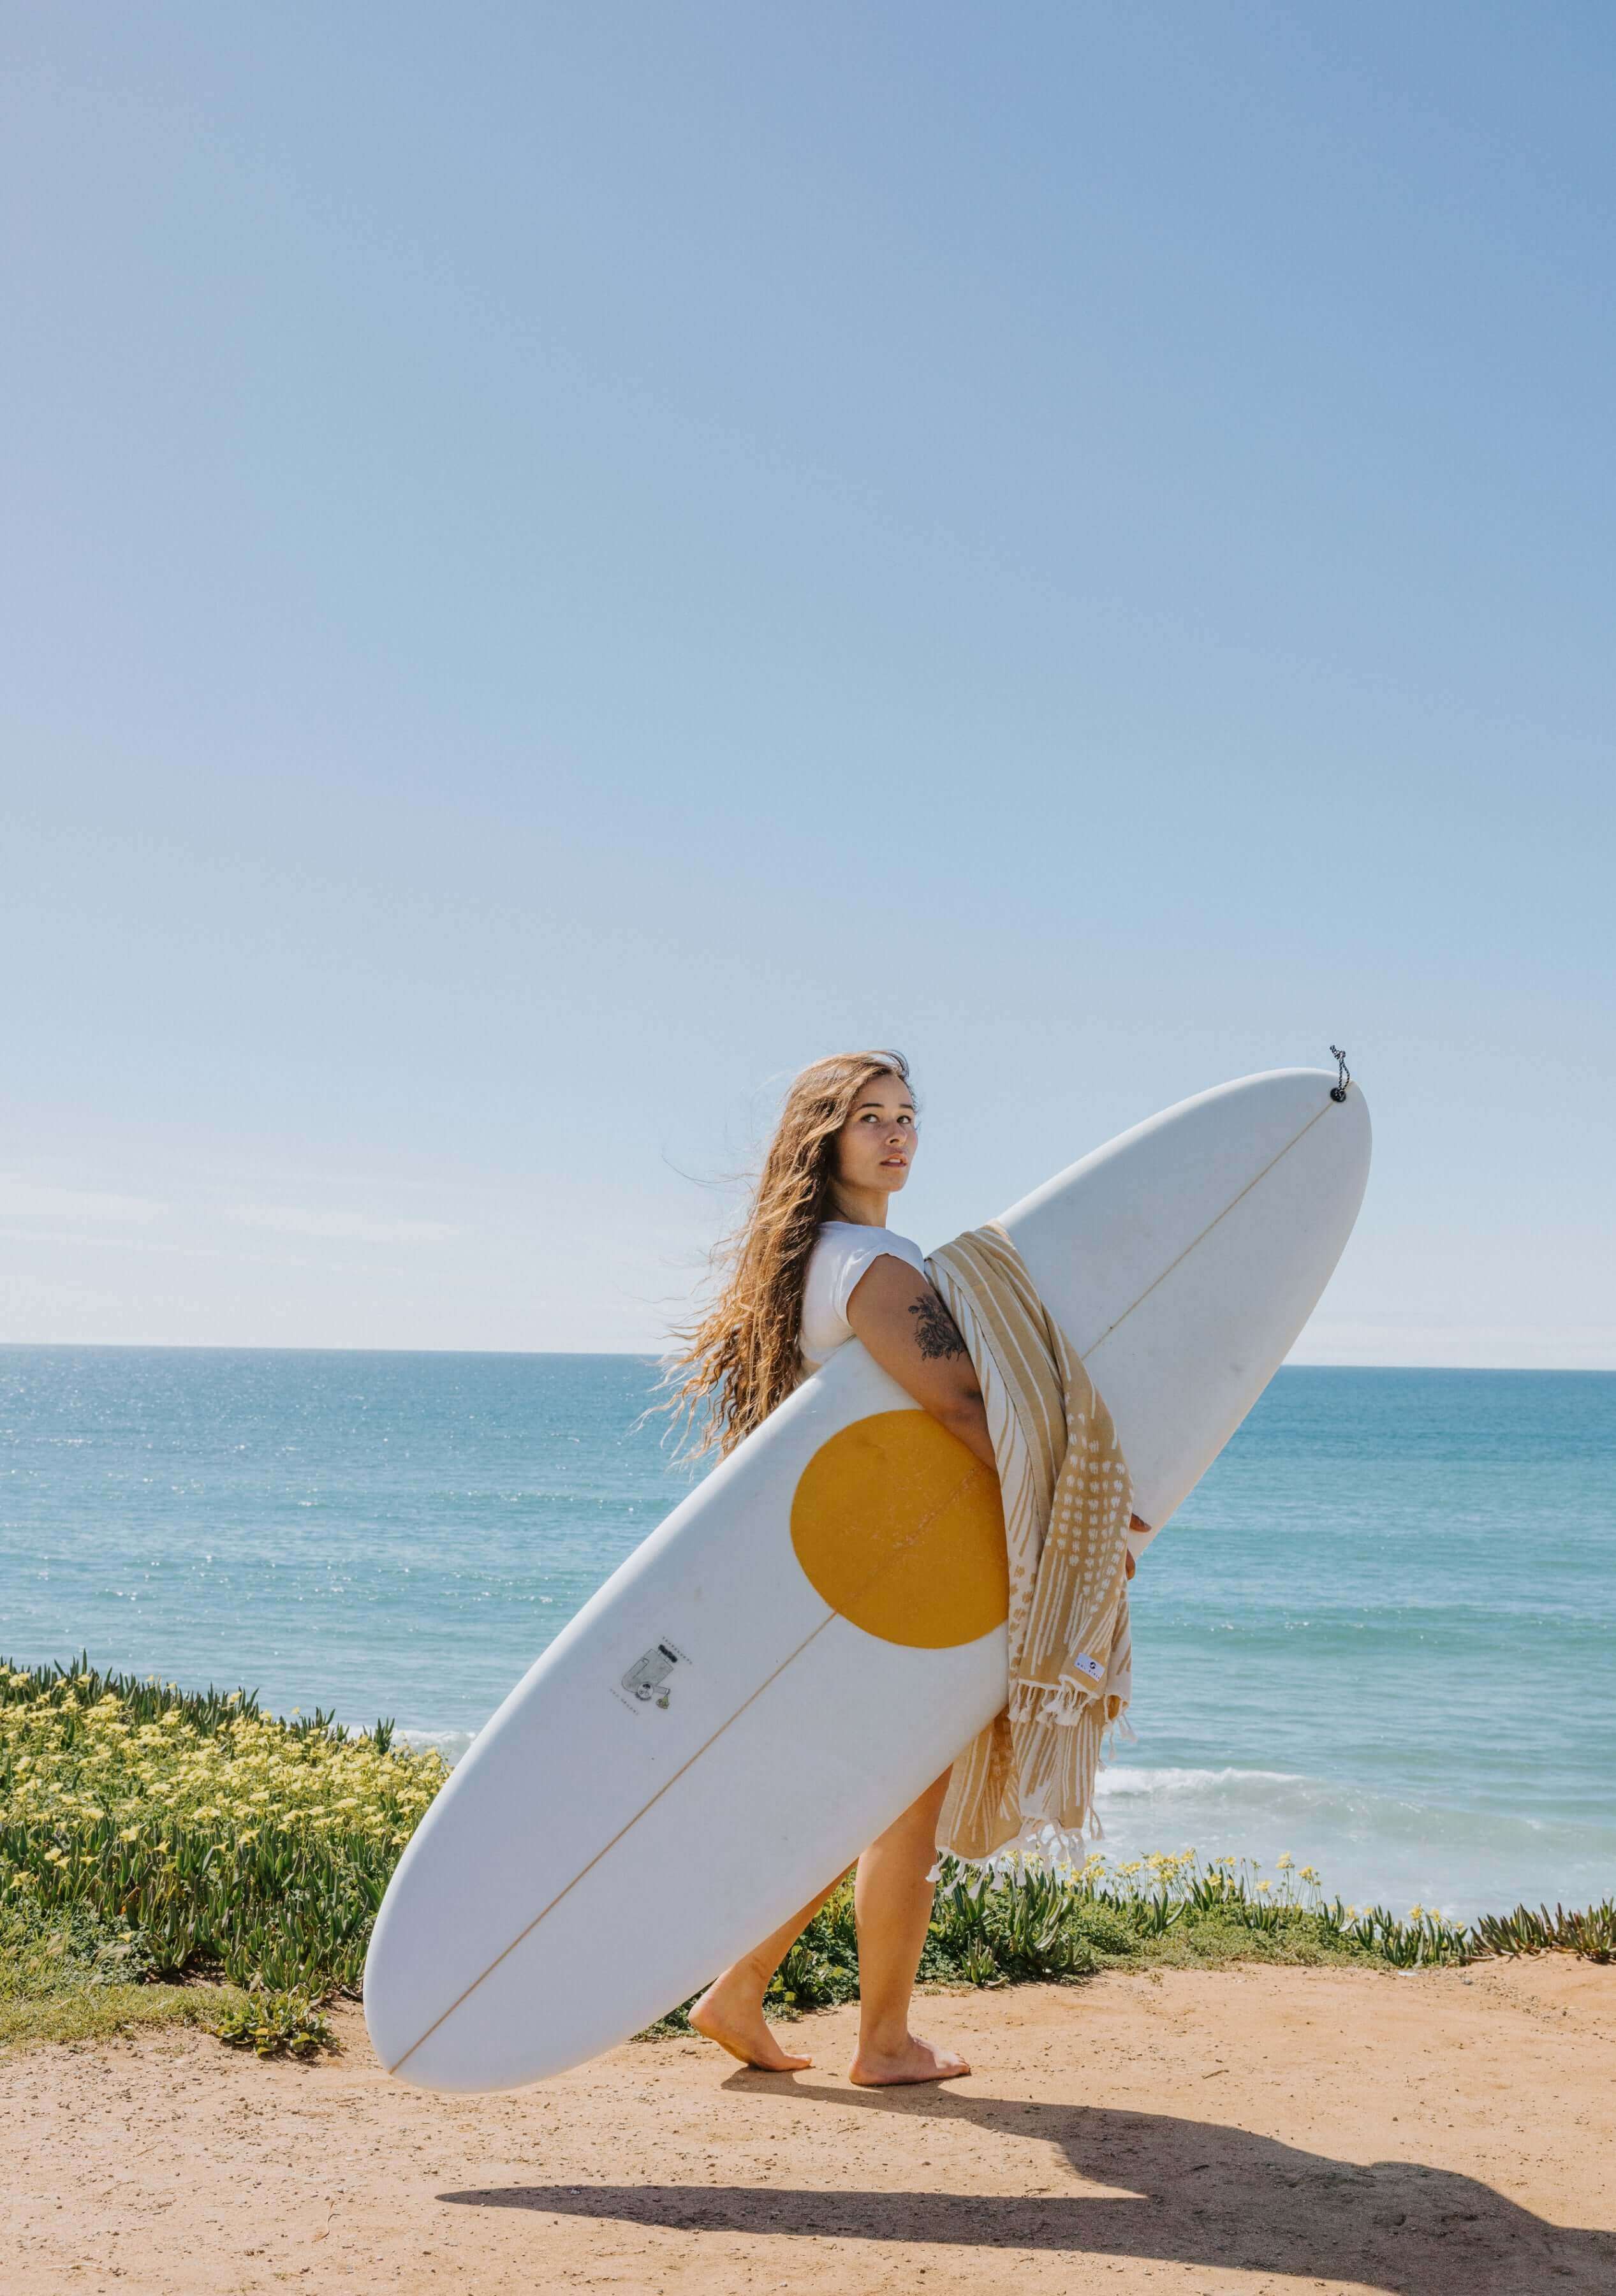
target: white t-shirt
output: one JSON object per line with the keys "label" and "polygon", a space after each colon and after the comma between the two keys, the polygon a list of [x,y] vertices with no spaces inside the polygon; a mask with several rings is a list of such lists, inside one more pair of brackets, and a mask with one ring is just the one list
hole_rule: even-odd
{"label": "white t-shirt", "polygon": [[800,1349],[808,1372],[817,1370],[834,1349],[854,1337],[845,1312],[852,1292],[871,1265],[882,1256],[895,1256],[924,1275],[924,1256],[918,1244],[885,1228],[839,1220],[823,1221],[808,1263],[800,1328]]}

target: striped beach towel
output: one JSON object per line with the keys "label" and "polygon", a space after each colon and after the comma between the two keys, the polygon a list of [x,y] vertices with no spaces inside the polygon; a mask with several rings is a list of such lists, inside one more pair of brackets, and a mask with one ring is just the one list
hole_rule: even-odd
{"label": "striped beach towel", "polygon": [[937,1250],[927,1268],[964,1338],[981,1390],[1000,1477],[1008,1556],[1008,1705],[956,1759],[938,1828],[938,1848],[967,1862],[1013,1850],[1083,1861],[1085,1828],[1099,1833],[1092,1805],[1104,1729],[1123,1715],[1131,1688],[1126,1557],[1132,1488],[1110,1414],[1075,1352],[1041,1304],[1025,1266],[1004,1229],[991,1223]]}

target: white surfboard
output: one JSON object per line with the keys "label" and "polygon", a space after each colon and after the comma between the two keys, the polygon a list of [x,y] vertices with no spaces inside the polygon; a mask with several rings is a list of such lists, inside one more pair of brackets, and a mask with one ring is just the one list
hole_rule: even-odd
{"label": "white surfboard", "polygon": [[[1007,1692],[1002,1543],[993,1479],[851,1341],[677,1506],[560,1634],[482,1730],[406,1847],[376,1922],[364,1981],[367,2025],[382,2063],[408,2082],[459,2092],[511,2088],[569,2068],[629,2037],[696,1990],[841,1872],[1001,1708]],[[1227,1441],[1293,1343],[1347,1242],[1367,1178],[1371,1130],[1362,1093],[1324,1071],[1287,1070],[1245,1078],[1184,1102],[1092,1152],[1002,1216],[1034,1279],[1112,1410],[1142,1517],[1158,1530]],[[845,1568],[854,1553],[877,1568],[849,1596]]]}

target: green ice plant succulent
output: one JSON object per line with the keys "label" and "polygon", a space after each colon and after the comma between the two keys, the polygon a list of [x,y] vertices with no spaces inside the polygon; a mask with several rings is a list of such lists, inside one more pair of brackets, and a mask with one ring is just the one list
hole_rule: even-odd
{"label": "green ice plant succulent", "polygon": [[371,1925],[396,1859],[447,1773],[439,1757],[395,1746],[389,1724],[350,1736],[323,1712],[283,1721],[263,1714],[247,1693],[182,1693],[176,1685],[103,1674],[84,1660],[67,1667],[0,1666],[0,1912],[19,1940],[49,1933],[99,1939],[89,1963],[78,1949],[45,1956],[103,1982],[110,1971],[170,1983],[200,1974],[221,1979],[266,2003],[296,1996],[309,2010],[340,1994],[357,1995]]}

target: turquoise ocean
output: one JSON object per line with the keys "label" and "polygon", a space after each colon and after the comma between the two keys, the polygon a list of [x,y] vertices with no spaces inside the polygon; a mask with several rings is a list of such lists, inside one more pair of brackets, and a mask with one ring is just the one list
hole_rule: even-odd
{"label": "turquoise ocean", "polygon": [[[1434,1904],[1460,1915],[1538,1899],[1580,1904],[1616,1892],[1616,1374],[1286,1367],[1144,1562],[1135,1587],[1135,1730],[1101,1783],[1105,1849],[1120,1858],[1159,1847],[1311,1862],[1349,1900]],[[324,1706],[352,1724],[390,1716],[412,1739],[456,1755],[535,1656],[691,1485],[641,1414],[652,1397],[654,1365],[636,1357],[0,1347],[0,1652],[29,1662],[73,1655],[193,1685],[247,1685],[280,1712]]]}

